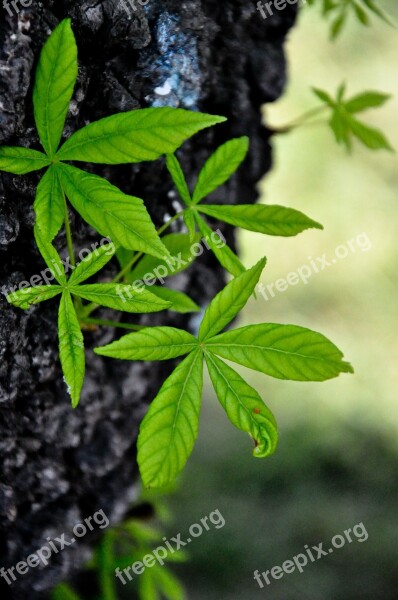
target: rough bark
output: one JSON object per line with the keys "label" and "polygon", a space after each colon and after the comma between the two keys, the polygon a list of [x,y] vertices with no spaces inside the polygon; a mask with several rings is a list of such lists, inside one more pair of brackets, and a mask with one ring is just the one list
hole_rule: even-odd
{"label": "rough bark", "polygon": [[[117,112],[148,106],[170,105],[228,116],[228,123],[198,135],[185,146],[181,158],[192,184],[201,165],[216,145],[236,135],[250,135],[251,142],[250,156],[237,177],[214,195],[218,202],[255,202],[257,182],[270,167],[271,155],[267,131],[261,124],[260,106],[279,97],[285,83],[284,39],[295,18],[295,6],[290,6],[264,22],[253,3],[242,0],[163,0],[151,0],[145,8],[139,6],[128,15],[119,0],[49,0],[38,3],[34,0],[31,6],[10,17],[3,8],[0,25],[0,143],[40,149],[33,119],[31,96],[34,72],[43,42],[59,20],[71,15],[79,49],[79,77],[64,134],[65,138],[86,123]],[[42,546],[46,539],[70,532],[75,524],[102,508],[114,524],[122,519],[137,494],[137,473],[135,448],[138,426],[147,406],[173,365],[169,364],[118,363],[95,356],[90,348],[111,340],[116,335],[112,329],[87,334],[87,374],[82,400],[77,410],[71,410],[58,361],[56,319],[57,301],[49,301],[25,312],[12,308],[0,294],[0,533],[0,566],[14,565]],[[45,269],[32,238],[33,203],[38,174],[21,177],[0,174],[0,287],[14,285]],[[143,197],[156,223],[161,224],[167,214],[174,214],[177,199],[161,161],[151,164],[94,169],[126,192]],[[43,599],[54,584],[76,572],[86,560],[95,539],[94,533],[53,558],[47,569],[31,568],[25,576],[20,575],[11,588],[0,579],[1,597]],[[220,268],[208,252],[189,271],[177,277],[173,284],[203,305],[219,290],[223,279]],[[71,213],[76,248],[88,247],[98,236],[77,216]],[[168,324],[195,329],[198,319],[170,314],[142,318],[142,322]],[[65,240],[61,233],[55,245],[64,252]],[[224,231],[231,242],[231,230]]]}

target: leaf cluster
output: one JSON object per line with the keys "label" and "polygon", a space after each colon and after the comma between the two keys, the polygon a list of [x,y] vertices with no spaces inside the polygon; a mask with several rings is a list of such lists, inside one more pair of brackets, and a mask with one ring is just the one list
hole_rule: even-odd
{"label": "leaf cluster", "polygon": [[179,161],[175,155],[167,155],[167,166],[174,183],[185,206],[183,217],[191,239],[193,241],[198,230],[205,240],[222,266],[234,276],[238,276],[245,271],[245,267],[230,247],[226,245],[221,246],[215,242],[212,236],[212,230],[202,216],[205,215],[222,222],[254,232],[275,236],[282,236],[287,237],[294,236],[309,228],[324,229],[321,225],[297,210],[276,205],[224,205],[202,204],[203,199],[229,180],[246,158],[249,148],[249,141],[247,137],[241,137],[229,141],[222,145],[213,153],[200,171],[196,185],[191,195]]}
{"label": "leaf cluster", "polygon": [[352,15],[356,18],[358,22],[365,26],[369,26],[371,22],[371,16],[376,16],[389,25],[393,25],[392,21],[385,11],[381,8],[376,0],[306,0],[309,6],[321,5],[322,13],[325,17],[330,19],[330,37],[334,40],[340,35],[347,23],[349,17]]}
{"label": "leaf cluster", "polygon": [[[52,244],[63,225],[70,237],[67,200],[86,222],[122,250],[144,253],[159,260],[171,258],[170,252],[159,236],[143,201],[139,198],[125,194],[106,180],[71,165],[67,161],[113,164],[120,164],[154,160],[167,153],[175,151],[184,141],[202,129],[223,122],[224,118],[178,109],[161,108],[137,110],[111,116],[89,124],[74,134],[61,146],[61,139],[68,110],[78,73],[77,48],[70,19],[65,19],[56,28],[43,47],[37,68],[33,96],[34,116],[43,152],[27,148],[0,146],[0,170],[17,175],[23,175],[39,170],[46,169],[39,183],[34,204],[36,242],[47,266],[52,270],[57,265],[55,276],[58,285],[24,289],[8,296],[9,302],[23,309],[62,294],[59,312],[59,326],[60,358],[73,406],[78,404],[84,376],[84,349],[81,328],[81,317],[88,316],[96,305],[133,313],[153,312],[167,308],[181,312],[198,311],[197,305],[185,295],[176,291],[156,288],[152,294],[147,288],[137,293],[128,286],[122,288],[115,284],[79,285],[97,272],[113,257],[110,248],[92,255],[78,266],[68,282],[59,257]],[[69,248],[71,263],[75,263],[71,238]],[[83,308],[82,299],[91,303],[87,310]],[[79,302],[73,303],[71,297],[77,297]]]}
{"label": "leaf cluster", "polygon": [[383,106],[392,96],[375,91],[366,91],[347,99],[345,97],[346,87],[343,83],[338,89],[335,98],[323,90],[313,87],[313,91],[318,98],[331,112],[329,124],[335,136],[337,142],[343,145],[350,151],[352,147],[352,138],[356,139],[366,147],[372,150],[378,150],[382,149],[390,151],[394,151],[384,134],[379,130],[367,125],[356,117],[356,115],[366,110]]}
{"label": "leaf cluster", "polygon": [[254,457],[265,457],[273,453],[277,442],[276,420],[257,392],[233,369],[220,359],[228,360],[276,378],[300,381],[323,381],[352,371],[351,366],[342,360],[342,353],[321,334],[293,325],[267,324],[252,325],[220,334],[245,305],[254,291],[265,264],[264,258],[254,266],[236,277],[215,297],[206,310],[196,338],[187,332],[169,327],[153,327],[125,336],[109,345],[95,350],[97,354],[118,359],[145,361],[166,360],[187,355],[164,383],[141,425],[138,443],[138,461],[144,484],[148,487],[162,487],[171,482],[184,467],[192,451],[198,434],[203,382],[203,367],[205,361],[217,397],[233,425],[250,435],[254,442]]}
{"label": "leaf cluster", "polygon": [[[277,441],[277,427],[274,417],[257,392],[225,360],[277,378],[298,381],[323,381],[353,370],[336,346],[320,334],[298,326],[268,323],[224,331],[252,296],[266,262],[264,258],[247,271],[229,245],[216,243],[208,218],[259,233],[289,237],[311,228],[322,229],[321,225],[297,210],[277,205],[226,205],[203,203],[205,199],[228,181],[247,157],[250,142],[244,137],[231,140],[220,146],[209,158],[200,172],[194,190],[190,190],[175,152],[185,140],[201,130],[226,120],[220,117],[171,108],[144,109],[111,116],[86,125],[61,145],[62,134],[78,71],[76,42],[68,19],[61,22],[44,45],[37,69],[33,98],[35,121],[44,152],[26,148],[0,147],[0,170],[19,175],[46,168],[38,186],[34,207],[36,218],[34,232],[38,248],[56,283],[44,286],[25,288],[6,297],[11,304],[23,309],[60,296],[58,319],[60,360],[73,407],[78,405],[84,380],[85,366],[83,331],[87,324],[112,325],[138,330],[103,348],[95,349],[98,355],[127,360],[154,361],[185,357],[162,386],[141,425],[138,443],[138,460],[145,485],[153,487],[165,486],[181,472],[192,451],[198,432],[205,363],[217,396],[232,424],[252,437],[255,457],[266,457],[274,452]],[[182,312],[198,311],[199,307],[186,295],[148,280],[148,274],[162,273],[162,278],[180,272],[193,263],[192,246],[202,239],[233,278],[206,308],[197,338],[185,331],[170,327],[146,327],[89,319],[98,306],[129,313],[151,313],[167,309]],[[106,180],[73,166],[67,161],[109,164],[121,164],[155,160],[163,156],[183,204],[183,209],[157,231],[142,199],[125,194]],[[76,265],[68,212],[68,201],[82,218],[110,241]],[[351,115],[373,105],[379,105],[385,100],[372,93],[343,102],[343,91],[339,92],[337,102],[317,89],[316,94],[347,124],[346,113]],[[63,225],[65,229],[70,261],[74,268],[69,278],[53,242]],[[120,265],[120,272],[110,283],[86,283],[105,267],[115,254]],[[160,235],[176,220],[184,221],[188,233]],[[152,580],[146,579],[147,597],[156,597]],[[164,576],[159,574],[157,583],[166,595]],[[339,133],[339,140],[346,140],[349,134]]]}

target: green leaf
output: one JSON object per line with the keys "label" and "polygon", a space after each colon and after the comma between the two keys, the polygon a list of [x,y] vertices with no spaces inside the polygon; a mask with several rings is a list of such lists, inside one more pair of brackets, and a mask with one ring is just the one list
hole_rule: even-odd
{"label": "green leaf", "polygon": [[37,128],[43,147],[51,159],[57,150],[61,139],[66,117],[76,81],[78,72],[76,42],[71,27],[71,19],[64,19],[56,28],[46,42],[42,50],[36,72],[36,78],[33,93],[34,113]]}
{"label": "green leaf", "polygon": [[200,350],[191,353],[184,359],[165,382],[151,405],[141,425],[138,441],[138,461],[143,482],[146,487],[161,487],[172,481],[183,469],[191,453],[198,434],[201,398],[203,383],[203,356]]}
{"label": "green leaf", "polygon": [[371,11],[375,14],[382,20],[389,25],[395,27],[394,23],[386,13],[372,0],[362,0],[363,2],[368,8]]}
{"label": "green leaf", "polygon": [[254,291],[266,263],[266,259],[262,258],[257,264],[234,279],[227,284],[222,291],[217,294],[206,310],[201,324],[199,330],[199,340],[203,341],[213,336],[223,329],[243,308]]}
{"label": "green leaf", "polygon": [[59,346],[60,359],[64,375],[64,379],[74,408],[79,404],[80,396],[83,385],[85,372],[85,365],[84,342],[83,337],[73,303],[69,292],[65,290],[60,301],[58,324]]}
{"label": "green leaf", "polygon": [[164,301],[159,298],[145,289],[134,288],[134,286],[114,283],[105,283],[101,284],[91,284],[68,287],[71,293],[83,299],[97,304],[101,306],[130,313],[152,313],[161,311],[170,307],[170,302]]}
{"label": "green leaf", "polygon": [[125,335],[120,339],[106,346],[95,349],[95,353],[104,356],[125,360],[132,360],[155,361],[172,359],[189,353],[198,347],[198,342],[196,338],[187,332],[182,330],[170,327],[148,327],[138,332]]}
{"label": "green leaf", "polygon": [[[323,14],[326,14],[336,8],[335,0],[323,0]],[[314,4],[316,2],[318,2],[318,0],[312,0],[314,1],[310,3]]]}
{"label": "green leaf", "polygon": [[155,569],[155,576],[159,587],[164,596],[168,600],[184,600],[186,596],[183,588],[178,579],[173,575],[169,569],[163,567]]}
{"label": "green leaf", "polygon": [[35,240],[41,255],[50,271],[52,272],[53,276],[60,285],[66,285],[66,278],[64,266],[58,253],[53,246],[44,236],[40,229],[35,224],[34,231]]}
{"label": "green leaf", "polygon": [[368,126],[351,117],[349,120],[351,130],[354,136],[360,140],[365,146],[373,150],[385,149],[389,151],[394,152],[394,150],[382,132],[377,129]]}
{"label": "green leaf", "polygon": [[59,151],[58,156],[60,160],[71,160],[107,164],[122,164],[155,160],[164,154],[172,154],[181,146],[183,142],[201,130],[225,121],[225,118],[216,116],[167,107],[141,109],[114,115],[89,124],[71,136]]}
{"label": "green leaf", "polygon": [[68,284],[74,286],[81,283],[98,272],[111,260],[115,253],[116,249],[115,245],[112,243],[108,243],[97,248],[83,259],[79,263],[69,279]]}
{"label": "green leaf", "polygon": [[169,256],[167,250],[163,245],[158,235],[142,200],[125,194],[103,178],[90,174],[68,165],[63,165],[60,169],[61,181],[68,198],[74,207],[88,223],[103,235],[111,238],[114,243],[128,249],[141,251],[161,258]]}
{"label": "green leaf", "polygon": [[353,8],[359,21],[364,25],[367,26],[371,23],[368,16],[366,12],[362,8],[361,6],[355,3],[353,3]]}
{"label": "green leaf", "polygon": [[18,175],[22,175],[39,170],[51,164],[50,160],[42,153],[31,149],[20,147],[12,147],[2,146],[0,149],[0,171],[2,171]]}
{"label": "green leaf", "polygon": [[222,185],[232,176],[246,157],[249,147],[249,139],[246,137],[242,137],[231,140],[220,146],[208,160],[201,171],[198,180],[193,196],[193,203],[197,204],[205,197]]}
{"label": "green leaf", "polygon": [[174,154],[168,154],[166,157],[166,166],[179,193],[181,198],[187,205],[191,205],[191,196],[187,184],[185,177],[180,164],[177,158]]}
{"label": "green leaf", "polygon": [[53,286],[40,286],[28,288],[24,288],[11,293],[6,297],[8,302],[17,308],[28,309],[31,305],[40,303],[55,297],[62,292],[62,288],[59,286]]}
{"label": "green leaf", "polygon": [[131,535],[133,539],[145,545],[152,544],[156,542],[160,542],[163,536],[163,534],[159,529],[137,519],[130,519],[126,522],[121,527]]}
{"label": "green leaf", "polygon": [[194,243],[195,239],[196,233],[195,219],[193,211],[189,209],[188,209],[183,212],[183,216],[184,222],[187,228],[189,236],[190,243]]}
{"label": "green leaf", "polygon": [[349,100],[345,102],[344,106],[347,111],[351,113],[357,113],[371,108],[375,108],[383,106],[391,97],[391,94],[386,94],[380,93],[376,91],[366,91],[353,97]]}
{"label": "green leaf", "polygon": [[165,287],[156,286],[152,286],[148,288],[155,296],[171,303],[168,310],[180,313],[181,314],[196,312],[200,312],[200,307],[188,296],[182,292]]}
{"label": "green leaf", "polygon": [[335,104],[335,102],[331,96],[326,92],[323,90],[316,88],[313,87],[312,90],[317,97],[323,102],[325,103],[332,108],[334,108]]}
{"label": "green leaf", "polygon": [[161,600],[160,592],[159,594],[154,577],[152,571],[146,569],[140,577],[138,581],[139,591],[139,600]]}
{"label": "green leaf", "polygon": [[119,247],[116,252],[116,254],[115,254],[121,268],[122,269],[130,262],[135,255],[135,252],[121,247]]}
{"label": "green leaf", "polygon": [[207,224],[198,214],[195,214],[195,218],[199,229],[206,242],[222,266],[230,273],[234,276],[238,276],[245,271],[245,268],[236,255],[218,235],[218,241],[215,241],[216,232],[213,232],[211,228]]}
{"label": "green leaf", "polygon": [[51,592],[51,600],[80,600],[80,598],[74,591],[71,587],[66,584],[60,584]]}
{"label": "green leaf", "polygon": [[237,428],[250,434],[255,443],[254,456],[262,458],[272,455],[276,448],[278,437],[276,421],[272,413],[265,405],[258,393],[242,379],[240,375],[213,354],[206,353],[205,357],[211,380],[217,396],[229,419]]}
{"label": "green leaf", "polygon": [[[181,272],[189,267],[192,263],[194,259],[192,252],[192,244],[187,234],[176,233],[163,236],[162,241],[169,254],[170,258],[166,260],[161,260],[148,256],[144,256],[127,277],[127,281],[131,283],[135,281],[143,280],[143,279],[152,275],[162,282],[166,277],[174,275]],[[196,235],[194,241],[199,242],[201,238],[200,235]]]}
{"label": "green leaf", "polygon": [[65,202],[61,186],[59,180],[56,167],[51,166],[47,171],[41,180],[38,186],[34,206],[36,217],[36,225],[41,231],[44,238],[50,243],[61,229],[65,216]]}
{"label": "green leaf", "polygon": [[352,373],[353,369],[350,364],[342,361],[343,355],[335,345],[322,335],[304,328],[292,325],[268,324],[248,326],[224,333],[206,342],[206,348],[210,351],[225,359],[229,360],[279,379],[285,379],[299,381],[323,381],[336,377],[341,373]]}
{"label": "green leaf", "polygon": [[341,109],[339,108],[334,111],[331,119],[329,124],[335,136],[337,142],[346,146],[349,151],[351,148],[351,142],[347,122]]}
{"label": "green leaf", "polygon": [[332,24],[330,35],[332,40],[336,40],[338,36],[339,36],[345,25],[347,18],[347,13],[343,12],[336,18]]}
{"label": "green leaf", "polygon": [[343,101],[343,97],[345,96],[346,90],[346,83],[344,82],[340,84],[337,90],[337,101],[340,105]]}
{"label": "green leaf", "polygon": [[112,531],[105,533],[96,552],[97,559],[98,571],[101,594],[101,600],[117,600],[116,581],[113,565],[114,561],[114,539],[115,533]]}
{"label": "green leaf", "polygon": [[207,215],[235,226],[243,228],[247,230],[275,236],[294,236],[309,228],[323,229],[322,225],[314,221],[299,211],[289,208],[276,205],[240,205],[236,206],[226,205],[199,205],[198,210]]}

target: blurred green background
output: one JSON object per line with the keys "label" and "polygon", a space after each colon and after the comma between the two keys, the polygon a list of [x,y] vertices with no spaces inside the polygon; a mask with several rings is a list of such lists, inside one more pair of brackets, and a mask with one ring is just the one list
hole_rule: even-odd
{"label": "blurred green background", "polygon": [[[238,599],[307,600],[396,599],[398,595],[398,407],[397,403],[398,327],[397,277],[398,183],[397,156],[384,151],[373,153],[356,144],[351,157],[337,145],[328,127],[307,127],[273,139],[275,167],[262,184],[263,201],[298,208],[325,226],[325,232],[313,230],[291,240],[241,232],[239,242],[245,264],[249,266],[265,254],[269,261],[261,280],[266,286],[309,262],[309,257],[335,256],[335,248],[364,233],[371,244],[369,251],[356,250],[310,279],[266,301],[260,296],[246,307],[242,323],[268,322],[296,323],[324,333],[338,345],[355,368],[355,374],[320,384],[281,382],[245,369],[245,375],[275,413],[280,427],[280,444],[275,456],[262,462],[251,458],[251,440],[231,428],[209,385],[203,405],[200,439],[180,486],[171,503],[175,518],[169,533],[182,532],[213,510],[220,509],[226,520],[226,527],[206,533],[190,546],[191,563],[178,569],[192,600]],[[383,129],[393,146],[398,149],[398,32],[374,18],[369,29],[352,20],[337,42],[329,42],[327,25],[315,8],[304,8],[287,44],[289,82],[283,99],[264,110],[266,122],[274,126],[284,125],[317,104],[311,85],[333,92],[343,80],[347,82],[349,96],[371,88],[396,96],[383,108],[363,114],[365,122]],[[333,536],[363,521],[370,538],[364,543],[354,542],[307,567],[303,574],[293,573],[261,590],[253,578],[253,570],[265,571],[303,551],[303,547],[329,541]],[[380,2],[398,23],[398,2]]]}

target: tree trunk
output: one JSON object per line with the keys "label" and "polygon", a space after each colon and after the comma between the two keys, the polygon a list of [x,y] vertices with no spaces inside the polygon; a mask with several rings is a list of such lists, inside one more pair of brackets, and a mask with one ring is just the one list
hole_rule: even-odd
{"label": "tree trunk", "polygon": [[[17,1],[18,14],[10,4],[13,17],[3,8],[0,27],[0,144],[21,145],[39,149],[32,108],[32,87],[38,56],[46,37],[61,19],[71,16],[79,50],[79,76],[64,133],[66,137],[87,123],[117,112],[149,106],[174,106],[228,116],[227,123],[199,135],[186,144],[180,156],[191,185],[202,164],[217,145],[234,136],[249,135],[251,142],[250,156],[236,177],[213,196],[221,203],[253,202],[257,199],[256,184],[271,165],[269,136],[261,121],[261,105],[279,98],[285,81],[284,39],[295,18],[296,6],[290,6],[264,21],[254,3],[243,0],[149,0],[145,8],[135,1],[136,10],[119,0],[35,0],[25,10]],[[10,306],[0,294],[0,450],[1,472],[0,488],[1,554],[0,566],[11,567],[41,547],[50,538],[71,533],[73,526],[102,508],[113,524],[121,520],[138,493],[138,475],[135,457],[135,444],[139,425],[147,406],[172,368],[172,363],[126,363],[103,359],[93,354],[92,348],[110,341],[117,335],[111,328],[86,334],[87,374],[80,407],[72,411],[59,365],[57,342],[57,301],[49,301],[24,312]],[[0,174],[0,287],[4,290],[46,269],[34,244],[32,229],[34,218],[32,206],[39,175],[17,176]],[[96,171],[126,192],[144,198],[152,217],[158,225],[175,212],[177,199],[162,160],[151,164],[96,167]],[[10,586],[0,578],[2,598],[43,599],[57,582],[77,572],[89,555],[96,536],[94,532],[52,558],[48,568],[31,568]],[[188,271],[176,277],[173,284],[204,307],[224,283],[222,271],[209,252],[204,254]],[[198,318],[169,313],[141,318],[142,323],[171,325],[195,330]],[[87,248],[99,237],[76,214],[71,214],[76,249]],[[55,245],[65,255],[65,240],[61,233]],[[234,233],[225,227],[224,233],[230,242]],[[115,318],[111,312],[103,311],[104,318]],[[111,264],[109,274],[117,268]]]}

